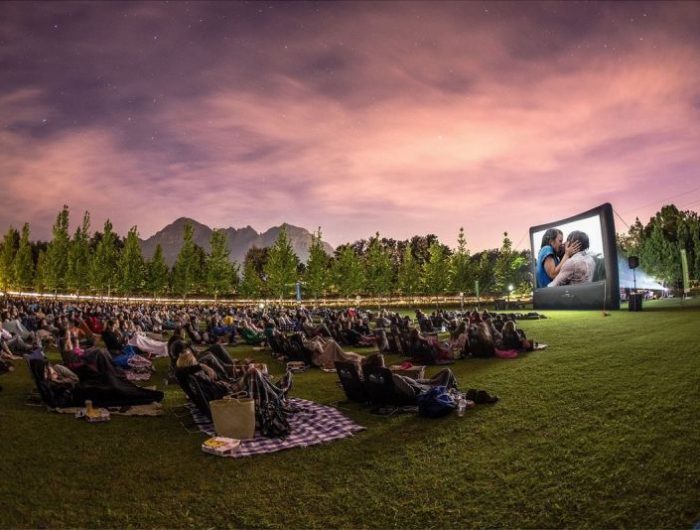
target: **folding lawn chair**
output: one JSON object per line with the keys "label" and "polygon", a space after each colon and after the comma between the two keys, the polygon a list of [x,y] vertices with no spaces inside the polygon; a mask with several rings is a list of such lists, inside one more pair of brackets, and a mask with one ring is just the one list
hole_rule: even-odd
{"label": "folding lawn chair", "polygon": [[348,400],[347,402],[351,401],[363,404],[367,404],[370,400],[365,384],[362,380],[354,363],[345,361],[335,361],[336,370],[341,384]]}

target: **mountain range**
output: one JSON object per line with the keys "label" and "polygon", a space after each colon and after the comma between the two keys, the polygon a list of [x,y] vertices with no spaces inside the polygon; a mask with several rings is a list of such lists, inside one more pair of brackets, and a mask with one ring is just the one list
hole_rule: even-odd
{"label": "mountain range", "polygon": [[[141,247],[144,257],[150,259],[154,254],[157,244],[161,245],[165,260],[170,267],[176,262],[182,243],[185,223],[189,221],[194,227],[194,242],[209,252],[209,239],[212,233],[213,229],[194,220],[183,217],[168,225],[146,240],[140,240]],[[272,227],[260,234],[250,226],[238,229],[231,227],[224,229],[231,250],[230,259],[242,264],[249,249],[254,246],[261,248],[273,246],[280,232],[281,226]],[[304,228],[286,224],[288,238],[294,251],[301,262],[305,263],[308,259],[311,240],[311,232]],[[324,249],[328,254],[332,254],[334,250],[330,244],[323,242]]]}

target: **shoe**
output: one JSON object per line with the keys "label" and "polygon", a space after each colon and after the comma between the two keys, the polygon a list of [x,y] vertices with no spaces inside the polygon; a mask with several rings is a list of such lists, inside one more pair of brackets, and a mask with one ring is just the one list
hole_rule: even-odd
{"label": "shoe", "polygon": [[466,399],[472,401],[477,404],[492,404],[498,402],[499,400],[498,396],[493,396],[489,394],[485,390],[469,389],[466,394]]}

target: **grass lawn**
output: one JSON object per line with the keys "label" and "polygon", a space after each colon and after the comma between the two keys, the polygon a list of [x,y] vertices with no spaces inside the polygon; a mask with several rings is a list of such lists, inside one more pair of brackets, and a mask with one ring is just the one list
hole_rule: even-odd
{"label": "grass lawn", "polygon": [[[691,528],[700,518],[700,303],[672,301],[645,302],[643,312],[615,311],[603,319],[600,312],[546,312],[551,319],[521,322],[529,337],[551,346],[547,351],[527,354],[515,360],[465,360],[452,365],[462,388],[483,388],[501,397],[501,402],[435,421],[409,415],[381,418],[356,405],[348,405],[347,414],[368,429],[340,442],[239,460],[214,458],[199,451],[204,435],[188,434],[172,414],[154,418],[114,417],[106,424],[92,424],[22,404],[32,386],[27,367],[18,360],[15,372],[1,377],[0,408],[0,527],[359,527],[363,528],[564,527]],[[292,395],[325,403],[343,398],[336,375],[314,370],[297,376]],[[162,385],[167,362],[160,359],[154,381],[166,394],[166,409],[184,403],[180,388]],[[230,351],[235,356],[266,360],[273,374],[280,375],[283,368],[266,354],[240,345]]]}

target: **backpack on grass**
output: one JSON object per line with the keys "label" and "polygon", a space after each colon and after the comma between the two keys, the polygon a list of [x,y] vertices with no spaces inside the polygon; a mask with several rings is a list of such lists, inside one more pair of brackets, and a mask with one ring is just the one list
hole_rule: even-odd
{"label": "backpack on grass", "polygon": [[457,405],[452,398],[447,392],[445,386],[435,386],[418,395],[416,399],[418,406],[419,415],[430,418],[438,418],[446,416],[456,409]]}

